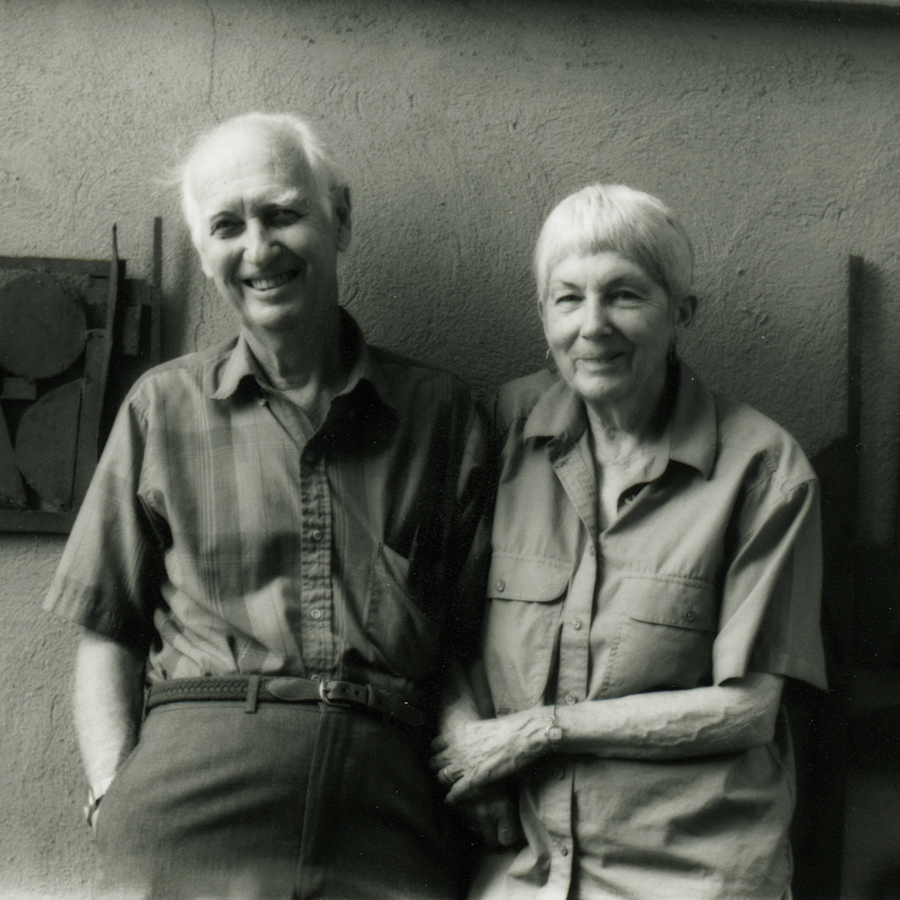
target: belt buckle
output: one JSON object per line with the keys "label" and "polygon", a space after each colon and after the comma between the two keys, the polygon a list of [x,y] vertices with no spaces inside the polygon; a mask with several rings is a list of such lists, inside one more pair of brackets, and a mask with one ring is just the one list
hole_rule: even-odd
{"label": "belt buckle", "polygon": [[319,700],[329,706],[338,707],[345,707],[349,704],[343,702],[337,701],[330,698],[327,693],[329,686],[333,683],[329,680],[323,679],[319,681],[318,690]]}

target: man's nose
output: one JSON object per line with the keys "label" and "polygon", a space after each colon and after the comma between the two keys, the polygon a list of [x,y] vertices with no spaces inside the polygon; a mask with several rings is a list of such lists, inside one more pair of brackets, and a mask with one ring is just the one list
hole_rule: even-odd
{"label": "man's nose", "polygon": [[255,265],[263,264],[270,259],[277,250],[273,235],[261,222],[250,221],[246,229],[246,243],[244,254],[247,261]]}

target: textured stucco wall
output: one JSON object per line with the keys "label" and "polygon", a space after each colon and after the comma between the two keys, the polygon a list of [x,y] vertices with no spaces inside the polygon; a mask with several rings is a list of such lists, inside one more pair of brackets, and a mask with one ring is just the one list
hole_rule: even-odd
{"label": "textured stucco wall", "polygon": [[[536,368],[544,359],[529,273],[530,250],[542,217],[558,198],[592,180],[620,180],[660,195],[679,211],[696,240],[701,313],[682,351],[710,383],[753,403],[789,427],[812,454],[842,432],[845,418],[846,267],[849,252],[867,259],[867,287],[862,522],[867,538],[885,540],[895,512],[900,366],[900,325],[897,223],[900,219],[900,20],[885,11],[870,17],[748,5],[555,2],[292,2],[288,0],[105,0],[0,0],[0,254],[105,258],[113,221],[132,278],[150,275],[152,217],[164,216],[164,346],[168,356],[229,336],[233,324],[198,273],[166,176],[195,131],[248,108],[301,111],[321,125],[351,174],[355,240],[341,267],[344,301],[376,341],[465,374],[486,400],[501,381]],[[67,700],[74,630],[43,615],[38,606],[63,544],[58,538],[0,535],[0,897],[78,895],[84,887],[91,846],[77,816],[83,792]]]}

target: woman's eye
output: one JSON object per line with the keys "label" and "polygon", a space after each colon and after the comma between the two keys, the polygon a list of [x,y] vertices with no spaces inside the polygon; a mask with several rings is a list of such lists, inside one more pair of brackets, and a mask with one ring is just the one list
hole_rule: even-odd
{"label": "woman's eye", "polygon": [[565,294],[557,297],[555,301],[558,304],[568,304],[573,303],[580,302],[581,298],[579,295],[574,294],[570,293],[571,294]]}

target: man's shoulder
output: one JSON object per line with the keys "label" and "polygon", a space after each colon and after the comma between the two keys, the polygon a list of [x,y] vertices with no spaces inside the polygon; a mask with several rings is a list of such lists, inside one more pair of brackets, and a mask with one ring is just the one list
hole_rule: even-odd
{"label": "man's shoulder", "polygon": [[408,357],[375,345],[367,345],[376,387],[386,391],[389,399],[398,402],[405,400],[419,403],[430,397],[435,403],[457,402],[473,403],[473,392],[465,380],[448,370],[430,363]]}
{"label": "man's shoulder", "polygon": [[216,346],[182,355],[154,366],[141,375],[130,390],[128,400],[138,405],[145,404],[161,397],[175,399],[184,395],[201,392],[211,394],[216,374],[227,362],[235,346],[235,339]]}

